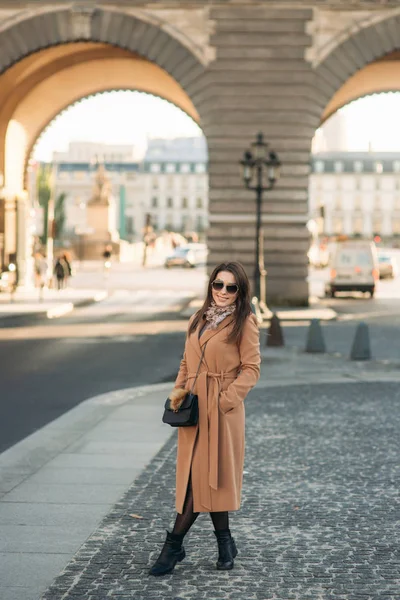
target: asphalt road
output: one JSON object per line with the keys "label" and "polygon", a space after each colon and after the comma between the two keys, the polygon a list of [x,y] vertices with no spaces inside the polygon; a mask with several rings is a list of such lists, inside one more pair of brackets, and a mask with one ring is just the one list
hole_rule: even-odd
{"label": "asphalt road", "polygon": [[118,292],[100,304],[77,310],[71,316],[25,328],[22,339],[12,339],[19,333],[17,328],[7,329],[8,339],[0,341],[0,453],[6,449],[84,400],[109,391],[172,380],[177,371],[184,341],[184,333],[152,333],[152,326],[160,320],[166,322],[180,318],[179,309],[185,306],[190,298],[185,291],[158,290],[152,292],[139,290]]}
{"label": "asphalt road", "polygon": [[[319,297],[318,304],[330,307],[338,313],[338,321],[322,324],[322,329],[327,351],[349,357],[358,324],[362,321],[368,325],[372,357],[378,360],[394,362],[400,364],[400,276],[392,280],[388,279],[379,281],[375,297],[371,299],[368,295],[357,293],[339,293],[335,299],[324,297],[324,290],[325,282],[329,275],[329,269],[319,270],[310,270],[309,278],[311,295]],[[305,348],[309,325],[303,324],[284,325],[285,344],[301,349]],[[396,259],[400,268],[400,250],[391,250],[390,252]]]}

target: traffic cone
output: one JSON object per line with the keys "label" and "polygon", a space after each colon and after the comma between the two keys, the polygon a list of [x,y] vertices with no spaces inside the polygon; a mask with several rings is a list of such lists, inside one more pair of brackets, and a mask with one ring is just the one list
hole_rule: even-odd
{"label": "traffic cone", "polygon": [[365,322],[360,322],[356,330],[350,355],[351,360],[367,360],[371,359],[371,352],[369,330],[368,326]]}
{"label": "traffic cone", "polygon": [[319,319],[312,319],[309,327],[306,345],[306,352],[311,353],[326,353],[326,348],[321,325]]}
{"label": "traffic cone", "polygon": [[271,316],[270,324],[267,335],[267,347],[280,347],[284,346],[284,338],[280,320],[277,314],[273,312],[272,318]]}

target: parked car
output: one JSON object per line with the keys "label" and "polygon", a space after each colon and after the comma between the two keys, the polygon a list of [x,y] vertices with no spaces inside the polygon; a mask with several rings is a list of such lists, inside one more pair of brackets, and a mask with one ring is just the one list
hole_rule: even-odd
{"label": "parked car", "polygon": [[330,260],[330,278],[326,286],[326,294],[334,297],[337,292],[356,291],[365,292],[369,292],[371,297],[375,294],[376,283],[379,278],[379,267],[377,250],[374,242],[359,240],[346,240],[348,241],[338,242]]}
{"label": "parked car", "polygon": [[394,278],[398,275],[398,271],[396,262],[394,258],[388,254],[382,253],[378,253],[379,275],[380,279],[389,278]]}
{"label": "parked car", "polygon": [[167,256],[165,263],[165,268],[176,266],[191,268],[205,264],[207,259],[207,248],[205,244],[192,243],[184,246],[180,246],[175,249],[171,255]]}

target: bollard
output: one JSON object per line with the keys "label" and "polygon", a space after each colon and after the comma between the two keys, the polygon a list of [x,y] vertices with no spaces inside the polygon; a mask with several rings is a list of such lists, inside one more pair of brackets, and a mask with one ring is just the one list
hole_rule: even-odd
{"label": "bollard", "polygon": [[368,325],[361,321],[357,327],[351,350],[350,356],[351,360],[369,360],[371,357],[371,352],[369,330]]}
{"label": "bollard", "polygon": [[326,352],[325,342],[323,335],[322,328],[318,319],[312,319],[309,327],[306,345],[306,352],[313,353],[322,353]]}
{"label": "bollard", "polygon": [[280,320],[277,314],[273,312],[272,318],[271,316],[270,324],[267,335],[267,341],[266,345],[269,347],[280,347],[284,346],[284,338]]}

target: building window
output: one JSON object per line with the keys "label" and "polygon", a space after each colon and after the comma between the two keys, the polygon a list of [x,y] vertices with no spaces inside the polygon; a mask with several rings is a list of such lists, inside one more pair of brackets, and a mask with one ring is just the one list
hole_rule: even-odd
{"label": "building window", "polygon": [[353,225],[353,231],[354,235],[361,235],[363,232],[363,220],[362,216],[357,216],[354,218]]}
{"label": "building window", "polygon": [[341,218],[337,217],[335,218],[334,219],[334,233],[337,234],[341,234],[343,231],[343,223]]}
{"label": "building window", "polygon": [[393,162],[393,171],[397,173],[400,173],[400,161],[398,160],[397,160]]}
{"label": "building window", "polygon": [[171,163],[166,165],[166,172],[169,173],[174,173],[175,171],[175,164],[174,164]]}
{"label": "building window", "polygon": [[382,218],[380,214],[374,214],[373,217],[373,231],[374,235],[381,234],[382,228]]}
{"label": "building window", "polygon": [[324,171],[324,161],[321,160],[317,160],[315,163],[315,172],[319,173],[323,173]]}
{"label": "building window", "polygon": [[383,171],[383,164],[380,162],[376,162],[375,165],[375,169],[376,173],[377,173],[381,174]]}
{"label": "building window", "polygon": [[200,197],[198,197],[197,200],[196,205],[198,209],[202,209],[203,207],[203,199]]}
{"label": "building window", "polygon": [[354,171],[358,173],[361,173],[363,170],[363,162],[361,161],[355,161],[354,164]]}
{"label": "building window", "polygon": [[152,200],[152,206],[153,208],[157,208],[158,204],[158,199],[157,197],[153,197]]}
{"label": "building window", "polygon": [[334,170],[336,173],[340,173],[344,171],[344,165],[342,161],[335,161],[334,166]]}
{"label": "building window", "polygon": [[206,168],[205,164],[199,163],[197,165],[196,163],[195,172],[198,173],[205,173],[206,169]]}
{"label": "building window", "polygon": [[185,164],[181,164],[180,168],[180,172],[183,173],[189,173],[190,171],[190,164],[184,163]]}
{"label": "building window", "polygon": [[204,221],[202,216],[197,216],[196,223],[196,228],[199,233],[203,232],[204,230]]}
{"label": "building window", "polygon": [[169,208],[173,208],[173,199],[170,197],[168,197],[167,200],[167,207]]}
{"label": "building window", "polygon": [[188,207],[188,200],[185,196],[182,200],[182,207],[183,209],[187,209]]}
{"label": "building window", "polygon": [[150,170],[152,173],[156,173],[160,172],[161,168],[161,165],[157,163],[152,163],[150,166]]}

